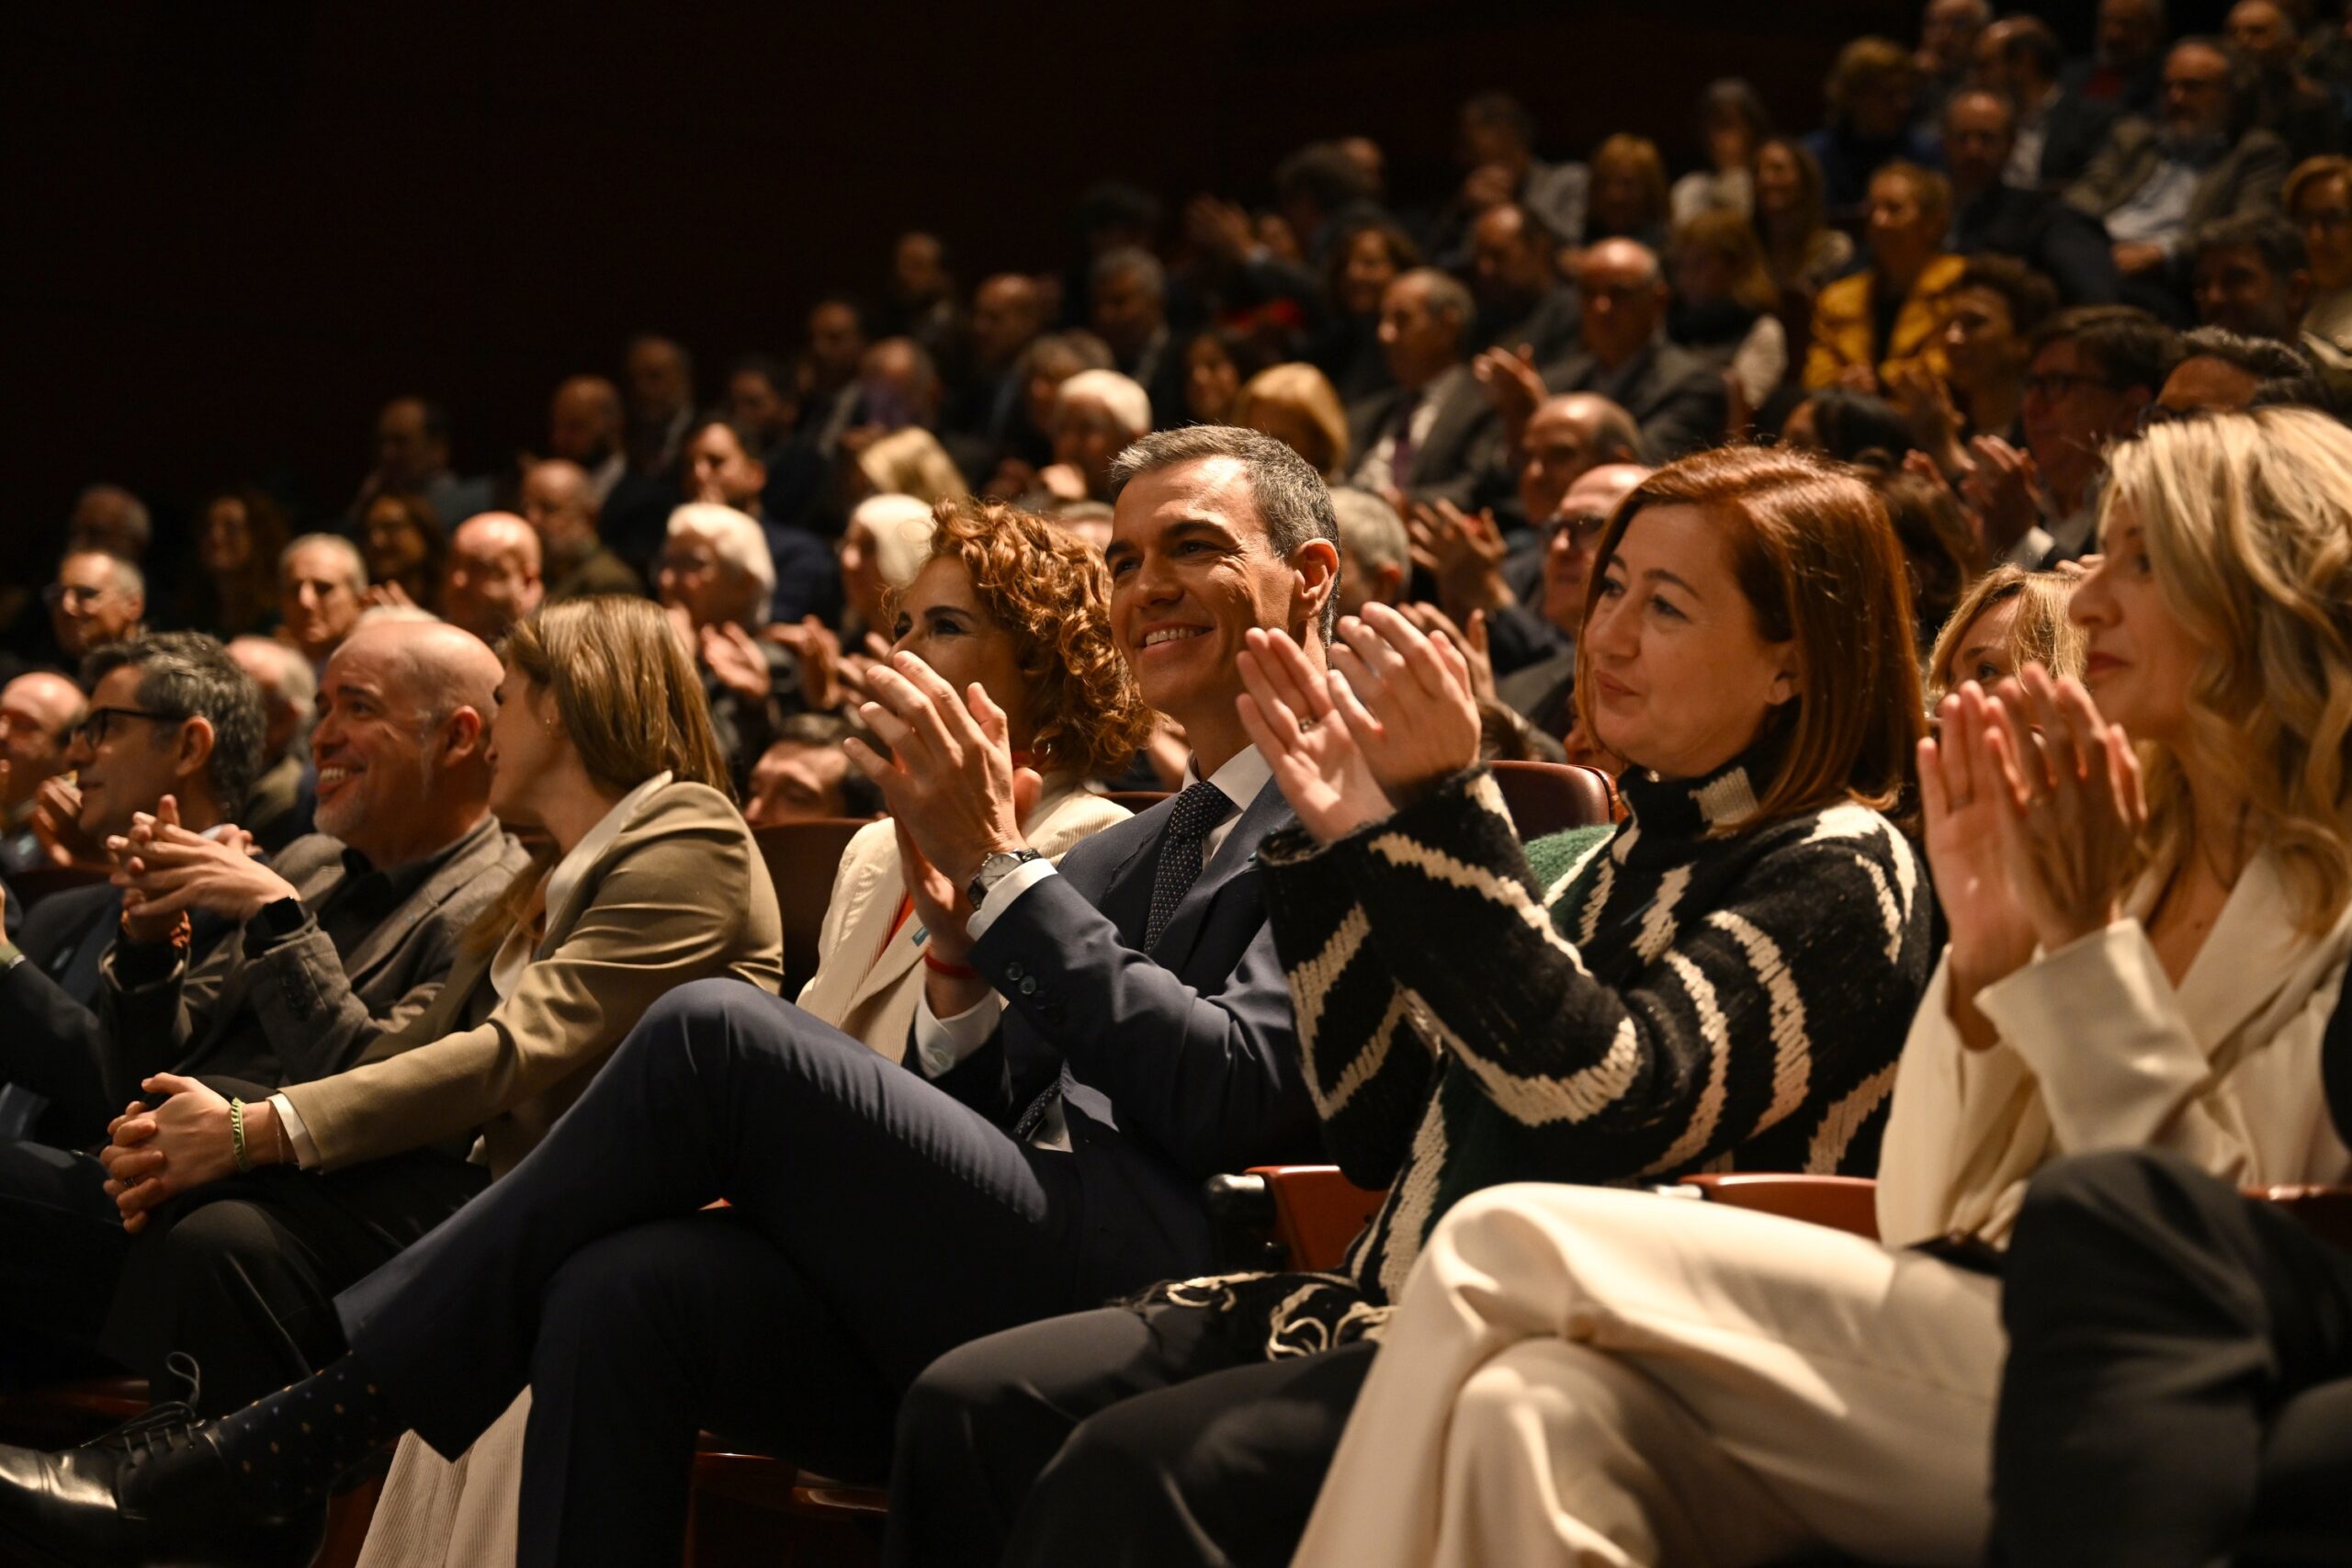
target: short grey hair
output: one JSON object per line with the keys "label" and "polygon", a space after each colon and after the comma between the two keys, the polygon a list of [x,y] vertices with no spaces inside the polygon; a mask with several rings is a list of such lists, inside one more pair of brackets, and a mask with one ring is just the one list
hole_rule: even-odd
{"label": "short grey hair", "polygon": [[1165,270],[1159,259],[1148,251],[1136,246],[1119,246],[1105,252],[1093,262],[1090,276],[1091,284],[1098,287],[1117,276],[1132,276],[1138,279],[1145,292],[1164,302],[1166,296]]}
{"label": "short grey hair", "polygon": [[1361,566],[1374,570],[1392,566],[1409,572],[1410,547],[1405,524],[1394,507],[1383,496],[1357,487],[1342,486],[1331,490],[1331,501],[1343,552],[1357,558]]}
{"label": "short grey hair", "polygon": [[250,649],[271,672],[266,682],[255,677],[266,712],[271,706],[288,708],[299,717],[287,754],[300,753],[313,723],[318,680],[308,659],[289,644],[271,637],[246,635],[232,638],[226,646],[233,660],[238,649]]}
{"label": "short grey hair", "polygon": [[1475,300],[1467,288],[1449,273],[1437,268],[1425,266],[1412,269],[1400,276],[1396,282],[1416,282],[1424,289],[1427,308],[1432,314],[1450,320],[1461,332],[1466,332],[1476,316]]}
{"label": "short grey hair", "polygon": [[[1285,559],[1306,543],[1319,539],[1342,547],[1331,494],[1323,479],[1288,444],[1260,433],[1233,426],[1194,425],[1148,434],[1128,446],[1112,459],[1109,469],[1110,494],[1114,504],[1129,482],[1140,476],[1193,461],[1225,457],[1239,464],[1250,480],[1253,499],[1273,550]],[[1336,582],[1323,604],[1319,629],[1328,643],[1339,619]]]}
{"label": "short grey hair", "polygon": [[209,780],[222,814],[232,818],[243,811],[249,790],[261,771],[266,725],[261,691],[217,638],[196,631],[151,633],[95,649],[83,662],[82,678],[85,690],[92,690],[117,668],[132,667],[141,672],[134,697],[141,709],[177,721],[202,716],[214,731],[214,744],[207,767]]}
{"label": "short grey hair", "polygon": [[697,502],[679,506],[670,513],[666,532],[668,538],[687,537],[708,543],[723,566],[759,583],[763,604],[775,586],[775,567],[759,523],[741,511],[718,503]]}
{"label": "short grey hair", "polygon": [[105,558],[111,564],[114,588],[123,592],[144,597],[146,582],[143,571],[135,561],[94,543],[72,543],[60,558],[59,569],[61,572],[66,561],[84,556],[97,556]]}
{"label": "short grey hair", "polygon": [[345,575],[355,594],[363,594],[369,584],[364,558],[353,541],[335,534],[314,532],[297,536],[285,547],[279,557],[279,578],[282,583],[288,567],[298,552],[312,547],[328,548],[342,557],[345,564]]}

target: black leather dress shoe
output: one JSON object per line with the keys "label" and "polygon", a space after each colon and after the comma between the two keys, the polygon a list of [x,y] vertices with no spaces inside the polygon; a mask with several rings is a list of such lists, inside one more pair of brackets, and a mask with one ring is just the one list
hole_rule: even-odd
{"label": "black leather dress shoe", "polygon": [[185,1404],[159,1407],[88,1445],[54,1453],[0,1445],[0,1559],[56,1568],[309,1568],[324,1540],[325,1504],[288,1517],[266,1514],[236,1485],[208,1423],[198,1423]]}

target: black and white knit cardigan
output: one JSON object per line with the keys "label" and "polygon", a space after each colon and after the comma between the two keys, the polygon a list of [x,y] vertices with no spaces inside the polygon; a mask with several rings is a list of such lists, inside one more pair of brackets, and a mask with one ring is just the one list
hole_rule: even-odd
{"label": "black and white knit cardigan", "polygon": [[1390,1192],[1338,1275],[1243,1275],[1163,1286],[1150,1300],[1233,1312],[1240,1333],[1265,1333],[1267,1355],[1300,1354],[1376,1331],[1437,1219],[1470,1192],[1510,1181],[1650,1182],[1721,1169],[1868,1174],[1874,1169],[1898,1054],[1930,971],[1928,886],[1912,846],[1884,816],[1849,803],[1738,830],[1755,808],[1748,756],[1700,781],[1623,780],[1629,819],[1613,831],[1589,829],[1521,844],[1492,776],[1474,769],[1396,814],[1325,848],[1294,829],[1262,849],[1275,942],[1286,970],[1309,1082],[1332,1156],[1353,1182]]}

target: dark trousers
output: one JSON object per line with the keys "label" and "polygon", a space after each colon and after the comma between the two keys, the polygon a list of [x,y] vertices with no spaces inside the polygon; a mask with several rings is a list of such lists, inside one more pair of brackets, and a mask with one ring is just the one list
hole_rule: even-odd
{"label": "dark trousers", "polygon": [[103,1191],[104,1168],[92,1156],[29,1142],[0,1142],[0,1322],[11,1330],[0,1350],[0,1387],[23,1387],[94,1370],[83,1360],[107,1310],[130,1241],[112,1200]]}
{"label": "dark trousers", "polygon": [[2003,1312],[2010,1345],[1995,1439],[1996,1534],[2007,1568],[2317,1563],[2352,1562],[2352,1254],[2322,1242],[2291,1219],[2167,1155],[2127,1153],[2089,1156],[2053,1166],[2033,1181],[2005,1269]]}
{"label": "dark trousers", "polygon": [[[846,1479],[883,1475],[898,1393],[936,1356],[971,1338],[1071,1307],[1082,1215],[1071,1157],[1025,1145],[905,1068],[789,1005],[734,980],[682,987],[656,1004],[537,1150],[450,1221],[339,1302],[350,1346],[399,1416],[445,1455],[458,1454],[527,1383],[533,1391],[521,1504],[521,1563],[641,1563],[676,1558],[696,1430],[701,1426]],[[722,1197],[730,1210],[697,1213]]]}
{"label": "dark trousers", "polygon": [[1140,1312],[1113,1307],[1001,1332],[952,1351],[922,1373],[900,1407],[886,1561],[899,1568],[970,1564],[1283,1565],[1291,1559],[1377,1347],[1363,1340],[1316,1355],[1270,1361],[1202,1309],[1161,1306]]}

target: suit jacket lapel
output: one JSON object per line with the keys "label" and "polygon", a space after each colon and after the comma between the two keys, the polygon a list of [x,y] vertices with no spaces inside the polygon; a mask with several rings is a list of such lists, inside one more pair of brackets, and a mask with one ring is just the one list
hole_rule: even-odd
{"label": "suit jacket lapel", "polygon": [[1290,818],[1290,809],[1278,786],[1271,779],[1245,809],[1227,840],[1177,907],[1151,955],[1164,967],[1182,974],[1191,958],[1219,892],[1245,873],[1255,874],[1258,847],[1266,836]]}
{"label": "suit jacket lapel", "polygon": [[481,870],[481,856],[495,852],[500,835],[494,827],[485,836],[460,848],[425,882],[364,937],[344,959],[345,977],[355,988],[390,958],[401,942],[423,919]]}

